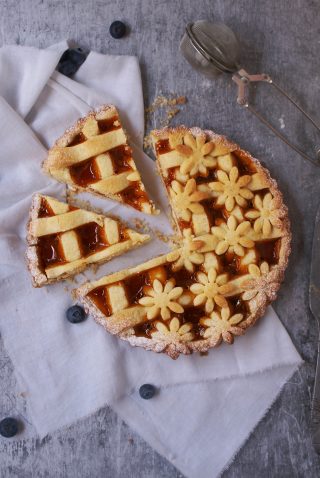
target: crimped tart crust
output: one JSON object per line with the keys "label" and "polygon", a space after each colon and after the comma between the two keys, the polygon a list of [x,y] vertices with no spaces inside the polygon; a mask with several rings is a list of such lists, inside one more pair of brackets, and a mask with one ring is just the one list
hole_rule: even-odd
{"label": "crimped tart crust", "polygon": [[43,163],[43,171],[60,182],[68,184],[74,191],[85,191],[100,196],[112,199],[134,208],[139,211],[149,214],[158,214],[159,212],[148,195],[134,161],[126,135],[122,127],[117,109],[112,105],[104,105],[96,111],[92,111],[86,116],[77,121],[75,125],[67,130],[49,151],[47,159]]}
{"label": "crimped tart crust", "polygon": [[224,342],[232,344],[235,336],[241,335],[263,315],[267,306],[274,300],[283,278],[289,255],[291,237],[287,210],[277,184],[260,162],[228,139],[213,132],[181,126],[176,128],[166,128],[152,132],[158,168],[169,198],[174,219],[181,238],[177,248],[168,254],[153,259],[134,268],[103,277],[97,281],[86,284],[76,290],[75,295],[96,320],[110,332],[134,345],[158,352],[164,352],[173,358],[196,351],[203,352]]}
{"label": "crimped tart crust", "polygon": [[44,196],[38,193],[33,196],[27,228],[27,249],[26,256],[34,287],[40,287],[72,276],[82,271],[89,265],[103,263],[150,240],[150,236],[140,234],[124,226],[121,222],[103,215],[88,210],[77,208],[48,196]]}

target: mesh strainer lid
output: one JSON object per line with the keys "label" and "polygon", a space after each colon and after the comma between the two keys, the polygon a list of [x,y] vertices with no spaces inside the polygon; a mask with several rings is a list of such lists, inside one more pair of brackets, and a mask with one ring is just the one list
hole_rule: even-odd
{"label": "mesh strainer lid", "polygon": [[199,51],[210,61],[216,65],[221,71],[229,72],[233,72],[237,71],[239,67],[238,62],[240,52],[239,43],[232,30],[223,24],[215,24],[202,20],[201,20],[187,26],[186,32],[194,47]]}

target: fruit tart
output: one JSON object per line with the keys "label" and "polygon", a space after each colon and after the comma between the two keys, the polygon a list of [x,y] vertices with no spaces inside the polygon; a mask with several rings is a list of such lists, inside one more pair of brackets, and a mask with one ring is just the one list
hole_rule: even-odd
{"label": "fruit tart", "polygon": [[146,191],[134,161],[131,148],[128,143],[126,135],[122,127],[117,109],[113,105],[102,106],[98,111],[92,111],[85,117],[80,119],[72,128],[68,129],[49,151],[47,159],[43,162],[43,170],[55,179],[69,185],[74,191],[82,191],[113,199],[144,213],[155,214],[159,213]]}
{"label": "fruit tart", "polygon": [[27,229],[27,241],[28,245],[26,256],[34,287],[40,287],[76,274],[82,271],[89,265],[103,263],[127,251],[139,246],[149,240],[150,236],[141,234],[127,227],[118,220],[87,210],[78,208],[50,197],[36,193],[33,197]]}
{"label": "fruit tart", "polygon": [[196,351],[203,352],[224,342],[232,344],[235,336],[240,336],[263,315],[268,304],[274,300],[283,278],[289,255],[291,237],[287,210],[276,182],[259,162],[236,144],[213,132],[182,126],[153,131],[152,136],[159,172],[168,195],[174,220],[180,236],[177,246],[173,251],[132,268],[103,277],[99,280],[85,284],[74,292],[76,296],[97,321],[109,331],[133,345],[157,352],[164,352],[173,358]]}

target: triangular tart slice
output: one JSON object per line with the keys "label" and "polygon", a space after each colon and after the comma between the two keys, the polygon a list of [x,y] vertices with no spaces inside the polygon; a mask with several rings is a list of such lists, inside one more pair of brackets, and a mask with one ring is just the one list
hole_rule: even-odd
{"label": "triangular tart slice", "polygon": [[35,193],[33,197],[27,229],[27,256],[28,266],[31,273],[34,287],[39,287],[66,278],[82,271],[89,265],[103,263],[127,251],[139,246],[150,239],[150,236],[140,234],[128,228],[118,220],[87,210],[74,207],[50,197]]}
{"label": "triangular tart slice", "polygon": [[159,212],[148,195],[143,184],[132,155],[132,150],[128,144],[126,135],[122,127],[117,109],[111,105],[101,107],[98,111],[93,111],[81,119],[71,128],[66,131],[62,137],[57,140],[53,148],[49,150],[48,157],[43,164],[44,171],[60,182],[66,183],[76,190],[88,192],[115,200],[132,207],[139,211],[150,214],[158,214]]}

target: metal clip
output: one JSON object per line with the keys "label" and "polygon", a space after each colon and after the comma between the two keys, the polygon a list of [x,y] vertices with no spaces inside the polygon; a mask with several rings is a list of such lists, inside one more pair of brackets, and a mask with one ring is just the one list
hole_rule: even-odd
{"label": "metal clip", "polygon": [[[243,69],[241,69],[233,75],[232,80],[238,85],[238,94],[237,101],[239,105],[246,108],[250,111],[278,137],[285,143],[304,158],[316,166],[320,168],[320,161],[312,158],[292,143],[274,127],[270,124],[268,120],[257,111],[249,102],[249,89],[250,83],[263,81],[268,83],[276,89],[281,94],[285,97],[308,119],[320,133],[320,128],[310,116],[286,93],[279,85],[275,84],[271,77],[266,74],[250,75]],[[318,160],[320,155],[320,149],[317,152]]]}

